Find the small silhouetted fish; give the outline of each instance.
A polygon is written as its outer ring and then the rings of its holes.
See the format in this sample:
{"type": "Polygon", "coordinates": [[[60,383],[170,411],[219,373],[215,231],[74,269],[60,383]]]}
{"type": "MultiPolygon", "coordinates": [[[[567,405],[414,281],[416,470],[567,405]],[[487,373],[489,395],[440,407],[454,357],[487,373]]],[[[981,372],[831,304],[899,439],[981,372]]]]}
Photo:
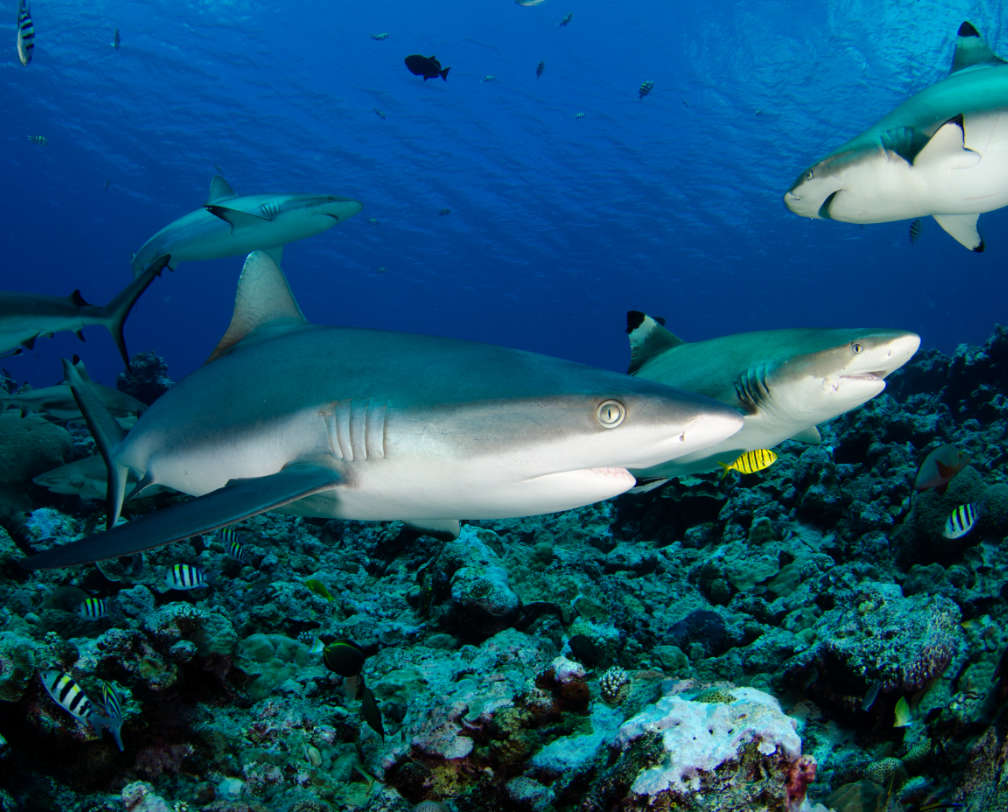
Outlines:
{"type": "Polygon", "coordinates": [[[378,108],[373,108],[374,113],[379,117],[384,120],[387,118],[386,114],[381,110],[378,108]]]}
{"type": "Polygon", "coordinates": [[[102,598],[92,597],[88,597],[79,605],[78,614],[82,617],[88,619],[95,620],[103,618],[108,614],[108,609],[107,602],[102,598]]]}
{"type": "Polygon", "coordinates": [[[487,74],[482,77],[481,81],[486,82],[491,82],[496,80],[496,76],[491,74],[487,74]]]}
{"type": "Polygon", "coordinates": [[[544,61],[540,61],[537,66],[536,71],[536,75],[538,79],[543,73],[545,65],[544,61]]]}
{"type": "Polygon", "coordinates": [[[175,564],[166,576],[166,582],[169,588],[179,590],[187,590],[199,588],[207,585],[204,573],[201,569],[187,564],[175,564]]]}
{"type": "Polygon", "coordinates": [[[43,135],[30,135],[28,137],[31,143],[38,145],[43,146],[47,145],[48,141],[47,137],[43,135]]]}
{"type": "Polygon", "coordinates": [[[378,41],[381,41],[389,38],[390,34],[387,32],[383,32],[379,33],[372,33],[371,38],[378,41]]]}
{"type": "Polygon", "coordinates": [[[438,215],[441,216],[445,216],[450,215],[452,210],[449,208],[443,208],[438,211],[438,215]]]}
{"type": "Polygon", "coordinates": [[[914,243],[920,236],[922,224],[920,218],[911,221],[909,228],[909,239],[911,243],[914,243]]]}
{"type": "Polygon", "coordinates": [[[19,6],[17,24],[17,51],[19,59],[22,65],[26,66],[31,62],[34,45],[35,32],[29,5],[25,0],[19,0],[19,6]]]}
{"type": "Polygon", "coordinates": [[[406,57],[404,61],[409,71],[415,75],[423,76],[424,80],[440,76],[445,82],[450,67],[443,68],[435,56],[425,57],[419,54],[413,54],[406,57]]]}
{"type": "Polygon", "coordinates": [[[515,0],[515,3],[520,6],[527,7],[537,6],[538,5],[545,1],[543,0],[515,0]]]}
{"type": "Polygon", "coordinates": [[[650,94],[654,87],[654,82],[649,80],[641,83],[638,92],[641,99],[645,97],[650,94]]]}
{"type": "Polygon", "coordinates": [[[948,517],[943,530],[943,536],[948,539],[958,539],[969,533],[975,525],[979,517],[979,509],[977,505],[971,503],[957,506],[948,517]]]}
{"type": "Polygon", "coordinates": [[[566,27],[571,21],[573,17],[573,12],[568,12],[560,22],[560,27],[566,27]]]}
{"type": "Polygon", "coordinates": [[[121,40],[120,35],[120,31],[116,27],[112,43],[112,47],[117,50],[120,48],[121,40]]]}
{"type": "Polygon", "coordinates": [[[583,112],[578,112],[574,115],[576,119],[581,119],[585,117],[585,113],[583,112]]]}

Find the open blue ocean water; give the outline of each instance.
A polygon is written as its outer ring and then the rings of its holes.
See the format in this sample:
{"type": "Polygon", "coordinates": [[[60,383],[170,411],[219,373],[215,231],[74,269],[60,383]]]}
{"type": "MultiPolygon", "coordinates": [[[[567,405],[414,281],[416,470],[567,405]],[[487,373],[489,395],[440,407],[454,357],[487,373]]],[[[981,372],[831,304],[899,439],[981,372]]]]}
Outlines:
{"type": "MultiPolygon", "coordinates": [[[[927,219],[919,241],[910,244],[907,222],[865,226],[804,220],[786,211],[781,197],[800,171],[948,72],[957,26],[968,18],[1000,53],[1008,53],[1003,3],[909,2],[602,3],[595,0],[548,0],[537,6],[451,0],[439,3],[39,2],[32,9],[37,35],[34,59],[27,69],[16,60],[13,4],[3,31],[9,42],[0,61],[4,164],[2,289],[64,294],[78,287],[91,302],[103,303],[131,279],[130,256],[155,230],[205,202],[211,177],[219,171],[241,195],[274,191],[338,194],[362,201],[362,213],[323,234],[288,246],[283,265],[311,321],[450,335],[531,349],[614,369],[626,368],[625,311],[633,307],[666,317],[670,328],[688,340],[741,331],[803,325],[900,327],[920,332],[926,348],[981,342],[1005,312],[1008,212],[981,216],[986,254],[970,254],[927,219]],[[424,81],[406,70],[402,58],[411,53],[434,55],[452,70],[447,80],[424,81]],[[655,82],[650,96],[637,97],[643,81],[655,82]],[[110,46],[118,27],[122,47],[110,46]]],[[[241,257],[181,265],[145,293],[126,326],[130,351],[158,351],[177,380],[203,362],[228,323],[241,257]]],[[[3,362],[16,379],[47,385],[61,377],[59,358],[80,352],[95,377],[109,382],[122,367],[112,342],[100,328],[89,328],[85,346],[68,334],[39,342],[34,351],[3,362]]]]}

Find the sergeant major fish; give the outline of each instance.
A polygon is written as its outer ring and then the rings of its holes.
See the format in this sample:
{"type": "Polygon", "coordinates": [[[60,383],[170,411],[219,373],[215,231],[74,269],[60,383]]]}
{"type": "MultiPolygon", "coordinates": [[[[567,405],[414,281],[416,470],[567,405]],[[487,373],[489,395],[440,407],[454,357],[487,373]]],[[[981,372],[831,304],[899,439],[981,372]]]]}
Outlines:
{"type": "Polygon", "coordinates": [[[19,4],[17,24],[17,51],[19,60],[24,67],[31,63],[35,34],[34,25],[31,17],[29,3],[25,0],[20,0],[19,4]]]}
{"type": "Polygon", "coordinates": [[[110,715],[107,705],[104,713],[100,713],[76,681],[66,673],[54,669],[40,672],[40,679],[45,690],[54,701],[76,719],[88,725],[99,735],[103,730],[107,730],[114,739],[119,750],[122,751],[121,730],[122,721],[120,713],[117,719],[110,715]]]}

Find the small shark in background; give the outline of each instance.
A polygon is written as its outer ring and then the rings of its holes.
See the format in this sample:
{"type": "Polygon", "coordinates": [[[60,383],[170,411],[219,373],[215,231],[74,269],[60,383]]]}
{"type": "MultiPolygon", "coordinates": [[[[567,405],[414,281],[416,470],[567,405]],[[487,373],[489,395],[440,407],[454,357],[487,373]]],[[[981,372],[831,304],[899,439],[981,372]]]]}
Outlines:
{"type": "Polygon", "coordinates": [[[209,361],[158,399],[125,436],[92,393],[76,367],[65,361],[65,372],[109,467],[108,526],[119,518],[130,472],[141,480],[131,496],[157,483],[198,497],[25,560],[28,568],[51,568],[124,555],[223,527],[276,507],[305,516],[401,521],[458,535],[460,518],[501,518],[559,511],[615,496],[637,484],[627,469],[647,467],[718,444],[743,426],[736,409],[648,381],[524,351],[452,339],[381,331],[317,326],[306,322],[278,266],[262,251],[248,256],[240,278],[232,321],[209,361]]]}
{"type": "Polygon", "coordinates": [[[140,275],[150,264],[165,259],[173,270],[182,261],[211,259],[244,254],[257,249],[268,250],[279,263],[283,246],[290,242],[324,232],[336,224],[360,212],[363,204],[351,199],[328,195],[260,195],[236,196],[228,182],[218,175],[213,178],[207,203],[202,207],[174,221],[157,232],[134,255],[132,264],[135,275],[140,275]]]}
{"type": "Polygon", "coordinates": [[[920,336],[910,332],[863,329],[789,329],[735,334],[687,344],[663,327],[657,320],[636,310],[628,313],[627,329],[631,350],[630,374],[689,392],[704,395],[739,410],[744,416],[744,428],[721,442],[654,467],[632,470],[639,479],[663,481],[671,477],[718,470],[720,463],[729,463],[745,451],[770,448],[787,439],[817,443],[821,440],[816,426],[868,401],[884,390],[886,376],[907,362],[919,348],[920,336]]]}
{"type": "Polygon", "coordinates": [[[977,228],[978,215],[1006,206],[1008,196],[1008,63],[995,55],[970,22],[961,23],[949,76],[905,101],[883,119],[804,172],[784,196],[786,207],[800,216],[862,224],[906,220],[931,215],[943,229],[966,248],[979,252],[985,247],[977,228]]]}
{"type": "MultiPolygon", "coordinates": [[[[0,411],[16,409],[23,415],[34,412],[40,412],[55,420],[66,422],[83,417],[70,388],[65,382],[54,386],[28,390],[23,392],[8,394],[0,394],[0,411]]],[[[105,407],[121,425],[132,425],[139,414],[146,410],[147,405],[125,392],[92,382],[92,388],[105,407]]],[[[83,364],[77,363],[83,370],[83,364]]]]}
{"type": "Polygon", "coordinates": [[[82,328],[92,325],[100,325],[109,330],[125,363],[129,367],[129,358],[123,333],[124,324],[136,301],[164,268],[165,263],[161,261],[153,263],[107,305],[101,306],[89,304],[76,289],[69,297],[58,297],[16,292],[0,292],[0,355],[14,354],[33,348],[36,338],[66,331],[75,332],[83,340],[82,328]]]}

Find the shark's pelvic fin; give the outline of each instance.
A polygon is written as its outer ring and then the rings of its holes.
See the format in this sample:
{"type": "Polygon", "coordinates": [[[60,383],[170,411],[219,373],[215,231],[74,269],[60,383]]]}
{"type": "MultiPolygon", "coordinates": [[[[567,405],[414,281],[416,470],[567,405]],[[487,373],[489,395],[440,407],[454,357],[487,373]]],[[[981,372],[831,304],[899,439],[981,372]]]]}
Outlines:
{"type": "Polygon", "coordinates": [[[128,478],[128,469],[122,465],[115,464],[112,457],[112,450],[123,438],[124,432],[92,388],[83,364],[76,356],[72,362],[64,359],[63,364],[65,378],[95,440],[99,451],[105,462],[107,470],[107,489],[106,493],[107,525],[110,529],[119,518],[124,500],[126,486],[128,478]]]}
{"type": "Polygon", "coordinates": [[[934,214],[934,218],[940,227],[961,244],[970,250],[978,253],[984,251],[984,243],[978,231],[978,214],[934,214]]]}
{"type": "Polygon", "coordinates": [[[293,327],[301,327],[307,322],[292,293],[280,268],[266,252],[254,251],[247,256],[238,284],[232,319],[223,337],[209,358],[209,362],[229,352],[231,348],[255,330],[267,324],[279,327],[286,323],[293,327]]]}
{"type": "Polygon", "coordinates": [[[640,311],[628,311],[627,316],[627,331],[631,353],[631,361],[628,371],[631,375],[652,358],[685,342],[664,327],[654,318],[640,311]]]}
{"type": "Polygon", "coordinates": [[[136,520],[75,542],[40,553],[23,561],[22,566],[32,569],[61,567],[132,554],[160,545],[187,538],[193,535],[211,532],[241,520],[288,504],[340,484],[342,478],[338,471],[313,463],[293,463],[276,474],[265,477],[233,480],[222,488],[186,503],[148,514],[136,520]]]}
{"type": "Polygon", "coordinates": [[[800,442],[811,444],[819,444],[823,441],[821,435],[817,427],[814,425],[791,436],[789,439],[800,442]]]}
{"type": "Polygon", "coordinates": [[[1005,60],[996,56],[974,26],[965,20],[960,26],[953,58],[951,73],[978,65],[992,65],[1005,64],[1005,60]]]}
{"type": "Polygon", "coordinates": [[[217,204],[206,204],[205,209],[225,222],[231,225],[232,229],[260,226],[265,222],[269,222],[272,218],[260,216],[236,209],[217,204]]]}
{"type": "Polygon", "coordinates": [[[420,530],[449,535],[453,538],[457,538],[460,534],[460,520],[446,519],[444,520],[435,520],[409,521],[408,524],[420,530]]]}
{"type": "Polygon", "coordinates": [[[235,197],[235,193],[229,183],[221,175],[217,175],[212,178],[207,203],[208,205],[218,203],[219,201],[235,197]]]}

